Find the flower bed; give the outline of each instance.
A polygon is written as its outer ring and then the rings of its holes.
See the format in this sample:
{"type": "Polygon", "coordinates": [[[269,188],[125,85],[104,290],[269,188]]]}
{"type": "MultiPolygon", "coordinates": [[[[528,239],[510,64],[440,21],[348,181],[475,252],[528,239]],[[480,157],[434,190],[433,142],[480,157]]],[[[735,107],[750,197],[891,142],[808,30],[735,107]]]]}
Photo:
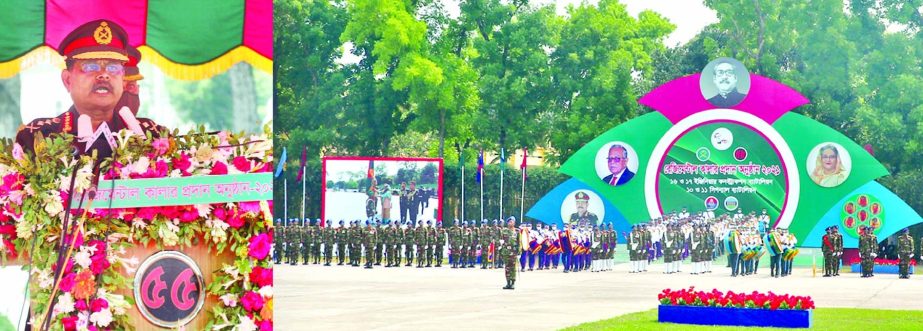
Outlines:
{"type": "MultiPolygon", "coordinates": [[[[882,259],[874,259],[873,273],[890,274],[899,274],[899,268],[900,260],[882,259]]],[[[857,258],[851,260],[850,267],[852,273],[861,273],[861,259],[857,258]]],[[[916,261],[914,258],[909,261],[909,274],[913,274],[916,261]]]]}
{"type": "Polygon", "coordinates": [[[660,303],[658,311],[658,322],[705,325],[748,326],[798,328],[808,328],[812,326],[814,303],[810,297],[792,296],[787,294],[779,295],[771,292],[767,294],[759,293],[755,291],[749,294],[729,292],[723,293],[715,289],[710,292],[696,291],[692,287],[676,291],[666,289],[657,296],[660,303]]]}
{"type": "MultiPolygon", "coordinates": [[[[269,256],[273,233],[271,218],[272,201],[264,201],[178,206],[111,209],[72,210],[69,218],[83,222],[84,232],[78,232],[75,225],[65,234],[61,226],[48,226],[63,223],[68,197],[82,195],[91,185],[93,156],[82,156],[79,161],[73,159],[72,135],[54,134],[46,138],[37,140],[36,155],[25,154],[21,146],[7,141],[0,146],[0,256],[3,260],[18,259],[20,254],[27,254],[33,279],[29,286],[33,324],[41,323],[41,317],[51,310],[52,329],[117,330],[133,329],[126,312],[132,308],[131,299],[119,294],[132,288],[132,283],[121,271],[131,273],[140,261],[124,258],[127,248],[155,243],[159,246],[180,248],[203,244],[217,254],[228,250],[236,256],[233,265],[226,264],[212,271],[212,283],[207,285],[208,296],[220,302],[210,308],[207,329],[212,330],[231,329],[272,330],[273,297],[272,265],[269,256]],[[55,305],[50,307],[60,237],[74,243],[73,256],[64,266],[55,305]],[[77,168],[75,180],[71,184],[71,173],[77,168]]],[[[127,130],[117,133],[117,158],[103,159],[100,168],[109,170],[103,174],[104,179],[131,179],[199,176],[272,172],[272,137],[267,128],[264,135],[239,136],[224,132],[214,135],[206,134],[203,129],[181,136],[175,130],[169,138],[156,138],[134,135],[127,130]]]]}

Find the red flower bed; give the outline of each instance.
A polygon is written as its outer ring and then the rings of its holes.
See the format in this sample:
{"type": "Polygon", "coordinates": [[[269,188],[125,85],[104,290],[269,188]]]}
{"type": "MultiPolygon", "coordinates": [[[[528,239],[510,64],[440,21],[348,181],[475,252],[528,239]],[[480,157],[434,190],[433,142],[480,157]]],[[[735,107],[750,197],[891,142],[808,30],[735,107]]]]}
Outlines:
{"type": "Polygon", "coordinates": [[[739,308],[767,309],[774,310],[781,309],[806,310],[815,308],[813,300],[808,296],[794,296],[787,294],[778,295],[772,292],[765,294],[754,291],[748,294],[729,291],[726,294],[714,288],[711,292],[695,291],[693,286],[689,288],[676,291],[667,288],[657,295],[661,305],[690,306],[739,308]]]}
{"type": "MultiPolygon", "coordinates": [[[[895,266],[900,264],[900,260],[896,259],[893,260],[889,259],[881,259],[878,258],[874,259],[874,264],[879,265],[890,265],[895,266]]],[[[859,258],[855,258],[851,260],[850,264],[859,264],[861,263],[861,259],[859,258]]],[[[916,264],[916,260],[914,259],[910,259],[909,264],[915,266],[916,264]]]]}

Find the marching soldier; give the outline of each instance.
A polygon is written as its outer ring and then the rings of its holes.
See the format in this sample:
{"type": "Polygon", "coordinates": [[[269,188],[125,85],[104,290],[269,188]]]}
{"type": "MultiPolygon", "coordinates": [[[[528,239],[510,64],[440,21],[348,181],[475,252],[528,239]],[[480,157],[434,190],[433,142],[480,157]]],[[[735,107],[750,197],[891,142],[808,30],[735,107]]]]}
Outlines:
{"type": "Polygon", "coordinates": [[[415,235],[414,224],[408,222],[404,222],[405,226],[402,231],[402,235],[404,247],[404,253],[406,261],[405,266],[412,266],[414,250],[414,239],[415,235]]]}
{"type": "Polygon", "coordinates": [[[346,255],[346,248],[348,240],[348,231],[345,227],[345,221],[341,220],[333,235],[336,242],[337,248],[338,261],[337,265],[342,265],[345,263],[346,255]]]}
{"type": "Polygon", "coordinates": [[[381,221],[374,222],[377,224],[376,228],[377,238],[378,236],[377,242],[375,246],[375,265],[380,266],[384,255],[387,251],[387,246],[386,229],[385,224],[381,221]]]}
{"type": "Polygon", "coordinates": [[[321,226],[321,220],[317,219],[314,224],[314,228],[315,234],[312,240],[312,247],[313,264],[319,264],[321,257],[321,246],[323,238],[324,227],[321,226]]]}
{"type": "Polygon", "coordinates": [[[505,260],[505,276],[507,284],[503,289],[513,290],[516,279],[516,265],[515,260],[521,249],[519,244],[518,231],[515,227],[516,220],[513,216],[507,219],[507,227],[501,233],[500,241],[501,249],[501,255],[505,260]]]}
{"type": "MultiPolygon", "coordinates": [[[[333,253],[333,249],[335,237],[334,229],[332,227],[332,223],[328,220],[325,227],[321,227],[323,239],[324,253],[324,266],[330,266],[332,262],[333,253]]],[[[342,227],[342,221],[341,224],[342,227]]]]}
{"type": "Polygon", "coordinates": [[[839,276],[839,271],[841,264],[841,259],[843,252],[843,239],[842,235],[839,231],[837,225],[833,225],[833,230],[832,232],[834,241],[833,264],[832,262],[833,270],[833,276],[839,276]]]}
{"type": "Polygon", "coordinates": [[[274,241],[274,252],[273,257],[276,265],[281,263],[284,250],[285,242],[285,238],[286,226],[282,224],[281,219],[276,218],[276,223],[274,241]]]}
{"type": "Polygon", "coordinates": [[[364,238],[363,243],[365,248],[366,262],[365,269],[372,269],[375,262],[376,256],[376,249],[378,246],[378,237],[377,226],[376,221],[372,221],[371,223],[367,222],[366,225],[364,232],[363,230],[364,238]]]}
{"type": "Polygon", "coordinates": [[[361,237],[361,232],[358,221],[352,221],[348,230],[348,234],[347,238],[348,242],[350,263],[353,267],[359,267],[361,256],[361,246],[359,242],[361,237]]]}
{"type": "Polygon", "coordinates": [[[824,262],[824,273],[823,277],[831,277],[833,273],[833,255],[835,251],[835,238],[832,232],[832,226],[827,228],[826,227],[826,232],[822,239],[822,251],[824,262]]]}
{"type": "Polygon", "coordinates": [[[426,248],[425,251],[425,259],[426,263],[425,267],[432,267],[434,249],[436,238],[435,228],[432,225],[431,221],[427,221],[426,226],[424,230],[424,244],[426,248]]]}
{"type": "Polygon", "coordinates": [[[312,225],[310,220],[303,220],[301,242],[301,257],[302,265],[307,265],[310,261],[310,254],[313,248],[311,245],[314,233],[312,225]]]}
{"type": "Polygon", "coordinates": [[[913,239],[910,235],[908,229],[904,228],[901,235],[898,239],[899,272],[900,273],[899,278],[904,279],[909,279],[909,264],[914,255],[913,250],[914,246],[913,239]]]}
{"type": "Polygon", "coordinates": [[[426,238],[426,231],[423,225],[423,221],[422,220],[417,223],[417,227],[414,233],[414,241],[416,245],[416,254],[417,268],[424,268],[424,261],[426,245],[425,246],[426,238]]]}
{"type": "Polygon", "coordinates": [[[435,253],[435,267],[440,267],[443,260],[444,255],[444,251],[446,240],[446,231],[443,227],[441,221],[436,223],[436,232],[434,255],[435,253]]]}

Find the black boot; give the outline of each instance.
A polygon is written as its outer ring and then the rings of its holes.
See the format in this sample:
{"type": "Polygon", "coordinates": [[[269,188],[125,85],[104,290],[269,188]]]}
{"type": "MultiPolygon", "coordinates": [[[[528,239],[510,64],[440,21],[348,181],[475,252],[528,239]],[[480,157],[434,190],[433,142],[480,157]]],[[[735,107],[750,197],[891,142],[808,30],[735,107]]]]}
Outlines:
{"type": "Polygon", "coordinates": [[[505,287],[503,287],[503,289],[508,290],[509,290],[513,289],[511,281],[507,280],[507,283],[505,287]]]}

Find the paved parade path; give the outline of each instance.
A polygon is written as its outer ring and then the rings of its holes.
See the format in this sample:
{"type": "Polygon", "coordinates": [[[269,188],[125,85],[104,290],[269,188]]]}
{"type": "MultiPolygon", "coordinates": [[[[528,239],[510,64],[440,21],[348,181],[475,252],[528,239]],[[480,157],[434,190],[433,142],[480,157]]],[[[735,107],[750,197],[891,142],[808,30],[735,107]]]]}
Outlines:
{"type": "Polygon", "coordinates": [[[500,290],[504,283],[502,269],[495,270],[436,268],[417,269],[408,267],[364,269],[345,266],[275,266],[275,327],[280,330],[550,330],[656,308],[657,294],[665,288],[677,289],[692,286],[700,290],[766,291],[812,296],[818,307],[842,307],[884,309],[923,309],[923,276],[914,276],[909,280],[899,280],[896,275],[879,274],[869,279],[863,279],[845,269],[838,278],[811,277],[811,268],[796,268],[791,276],[783,278],[768,278],[769,268],[761,268],[759,275],[732,278],[725,266],[717,266],[710,275],[689,275],[690,266],[684,265],[683,274],[663,275],[660,263],[653,265],[646,274],[628,274],[628,264],[617,264],[614,271],[599,273],[585,272],[564,274],[559,270],[527,272],[519,278],[514,291],[500,290]]]}

